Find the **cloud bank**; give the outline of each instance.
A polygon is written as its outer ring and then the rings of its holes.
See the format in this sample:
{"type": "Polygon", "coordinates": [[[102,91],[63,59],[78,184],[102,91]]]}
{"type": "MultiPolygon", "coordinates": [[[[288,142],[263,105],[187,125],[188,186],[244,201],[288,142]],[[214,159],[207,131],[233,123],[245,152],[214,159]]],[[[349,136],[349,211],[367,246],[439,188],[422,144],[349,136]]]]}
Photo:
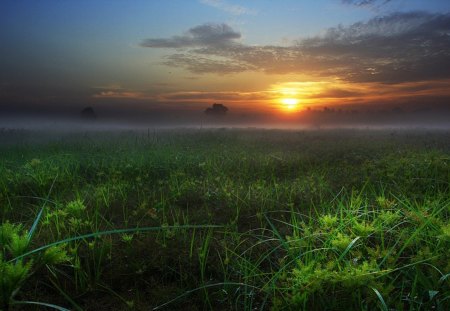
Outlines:
{"type": "Polygon", "coordinates": [[[241,34],[235,31],[229,26],[226,24],[203,24],[190,29],[184,34],[180,36],[175,36],[168,38],[146,39],[142,41],[140,45],[144,47],[157,48],[181,48],[201,46],[214,46],[219,47],[230,44],[235,40],[241,38],[241,34]]]}
{"type": "Polygon", "coordinates": [[[184,68],[193,73],[202,74],[208,73],[227,74],[248,71],[259,71],[271,74],[299,73],[313,76],[338,78],[350,82],[369,82],[398,83],[416,81],[450,79],[450,14],[433,14],[425,12],[411,12],[407,13],[395,13],[346,26],[341,25],[327,30],[323,35],[299,40],[293,45],[287,47],[274,45],[258,46],[245,45],[238,41],[243,35],[226,24],[204,24],[190,29],[184,35],[158,39],[145,39],[140,46],[152,48],[185,48],[181,51],[167,56],[163,62],[168,66],[184,68]]]}
{"type": "Polygon", "coordinates": [[[341,0],[342,3],[356,6],[361,7],[365,6],[382,5],[386,4],[392,1],[393,0],[341,0]]]}

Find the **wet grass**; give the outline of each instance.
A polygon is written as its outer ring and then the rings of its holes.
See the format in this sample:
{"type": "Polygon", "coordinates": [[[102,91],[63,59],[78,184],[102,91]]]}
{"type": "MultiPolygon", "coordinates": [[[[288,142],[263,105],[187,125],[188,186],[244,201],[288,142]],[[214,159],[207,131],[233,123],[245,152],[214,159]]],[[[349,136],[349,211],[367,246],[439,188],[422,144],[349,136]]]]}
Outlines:
{"type": "Polygon", "coordinates": [[[303,132],[266,130],[176,130],[166,131],[67,134],[44,137],[30,132],[1,132],[0,193],[1,218],[0,239],[1,309],[42,309],[44,302],[60,309],[95,310],[204,309],[235,310],[298,309],[311,310],[390,310],[448,310],[450,302],[449,280],[450,214],[450,133],[445,131],[384,131],[352,130],[303,132]]]}

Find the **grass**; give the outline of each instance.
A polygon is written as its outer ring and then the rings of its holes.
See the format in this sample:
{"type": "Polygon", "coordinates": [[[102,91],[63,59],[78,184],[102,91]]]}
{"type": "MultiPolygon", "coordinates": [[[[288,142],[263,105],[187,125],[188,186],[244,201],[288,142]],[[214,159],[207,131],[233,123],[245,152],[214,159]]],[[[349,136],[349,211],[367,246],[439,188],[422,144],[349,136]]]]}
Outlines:
{"type": "Polygon", "coordinates": [[[266,130],[173,130],[153,132],[98,132],[54,135],[21,131],[2,131],[0,151],[0,200],[1,212],[0,243],[1,309],[41,309],[45,307],[81,310],[217,309],[228,310],[333,310],[337,309],[358,310],[448,310],[450,303],[450,254],[450,192],[450,134],[445,131],[388,131],[350,130],[305,132],[266,130]]]}

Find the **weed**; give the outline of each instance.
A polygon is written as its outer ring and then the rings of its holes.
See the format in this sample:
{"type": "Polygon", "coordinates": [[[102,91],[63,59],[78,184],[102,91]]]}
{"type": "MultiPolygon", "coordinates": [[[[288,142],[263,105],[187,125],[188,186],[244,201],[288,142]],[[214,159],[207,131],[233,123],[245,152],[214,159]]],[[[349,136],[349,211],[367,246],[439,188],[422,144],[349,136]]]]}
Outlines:
{"type": "Polygon", "coordinates": [[[322,310],[332,309],[365,310],[372,309],[445,310],[449,308],[450,234],[449,144],[447,132],[399,132],[394,137],[383,131],[336,131],[298,132],[261,130],[187,130],[183,131],[155,131],[153,137],[138,132],[120,133],[88,133],[55,142],[1,146],[0,185],[1,224],[0,229],[0,299],[3,310],[18,303],[65,309],[56,305],[66,305],[78,310],[90,308],[122,310],[157,308],[182,309],[187,300],[193,308],[243,310],[289,309],[322,310]],[[434,142],[432,150],[427,143],[431,136],[434,142]]]}

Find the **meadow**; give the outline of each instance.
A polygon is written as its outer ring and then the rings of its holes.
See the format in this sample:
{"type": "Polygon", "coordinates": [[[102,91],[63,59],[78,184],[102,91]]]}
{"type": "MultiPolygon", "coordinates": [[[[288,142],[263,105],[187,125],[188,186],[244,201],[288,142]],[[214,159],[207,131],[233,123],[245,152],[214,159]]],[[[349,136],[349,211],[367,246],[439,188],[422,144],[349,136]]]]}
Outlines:
{"type": "Polygon", "coordinates": [[[0,130],[0,310],[42,310],[48,308],[81,310],[450,310],[450,132],[442,130],[343,130],[292,131],[245,129],[188,129],[111,132],[46,133],[21,130],[0,130]]]}

